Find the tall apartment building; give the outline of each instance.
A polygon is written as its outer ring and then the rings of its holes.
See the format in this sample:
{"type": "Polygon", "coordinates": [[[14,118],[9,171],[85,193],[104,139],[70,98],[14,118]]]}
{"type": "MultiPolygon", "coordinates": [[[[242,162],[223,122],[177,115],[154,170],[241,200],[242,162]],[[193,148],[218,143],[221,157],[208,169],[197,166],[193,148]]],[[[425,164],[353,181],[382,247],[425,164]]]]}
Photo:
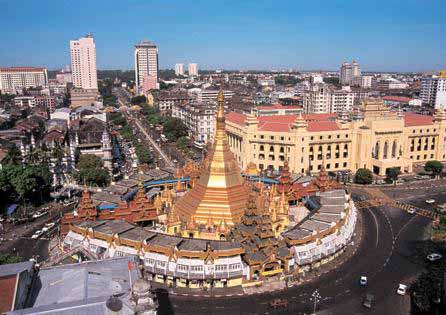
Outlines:
{"type": "Polygon", "coordinates": [[[0,90],[4,93],[14,93],[21,92],[24,88],[43,87],[48,87],[48,76],[46,68],[26,67],[6,67],[4,68],[0,68],[0,90]]]}
{"type": "Polygon", "coordinates": [[[323,83],[318,82],[310,85],[309,89],[305,93],[303,99],[303,104],[305,113],[328,113],[330,110],[330,106],[331,92],[329,86],[323,83]]]}
{"type": "Polygon", "coordinates": [[[176,64],[175,67],[175,73],[177,76],[182,75],[180,76],[184,75],[184,64],[180,63],[178,64],[176,64]]]}
{"type": "Polygon", "coordinates": [[[442,108],[446,108],[446,71],[440,71],[439,75],[425,78],[422,79],[420,94],[420,96],[424,104],[428,105],[436,109],[442,108]]]}
{"type": "Polygon", "coordinates": [[[158,71],[159,67],[158,60],[158,50],[157,46],[153,43],[149,41],[143,41],[135,45],[135,50],[134,55],[136,87],[137,87],[138,91],[142,90],[144,82],[155,82],[156,86],[152,88],[157,88],[158,82],[158,71]],[[147,77],[152,77],[150,78],[154,80],[148,80],[147,77]]]}
{"type": "Polygon", "coordinates": [[[97,78],[96,49],[93,35],[89,34],[79,39],[70,41],[71,66],[73,83],[75,87],[87,90],[98,90],[97,78]]]}
{"type": "Polygon", "coordinates": [[[304,113],[341,113],[345,111],[348,112],[353,109],[355,98],[355,93],[352,92],[349,87],[345,87],[340,90],[333,90],[329,85],[319,82],[310,85],[309,89],[307,89],[303,96],[304,113]]]}
{"type": "Polygon", "coordinates": [[[340,83],[343,85],[349,85],[353,84],[353,81],[355,77],[360,77],[361,75],[361,71],[358,63],[354,60],[351,64],[347,62],[345,62],[341,65],[340,74],[340,83]]]}
{"type": "Polygon", "coordinates": [[[348,113],[352,111],[354,103],[355,97],[354,93],[351,92],[351,90],[344,89],[340,89],[342,90],[331,91],[330,96],[330,113],[348,113]]]}
{"type": "Polygon", "coordinates": [[[188,72],[189,76],[198,76],[198,65],[195,63],[189,63],[188,68],[188,72]]]}

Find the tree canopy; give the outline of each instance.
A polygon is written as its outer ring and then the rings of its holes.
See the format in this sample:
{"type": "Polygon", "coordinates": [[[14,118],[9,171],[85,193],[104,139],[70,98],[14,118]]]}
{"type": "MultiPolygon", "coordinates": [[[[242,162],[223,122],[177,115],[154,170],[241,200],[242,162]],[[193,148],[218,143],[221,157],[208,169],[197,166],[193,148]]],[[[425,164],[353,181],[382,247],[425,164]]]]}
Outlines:
{"type": "Polygon", "coordinates": [[[131,103],[135,105],[145,104],[147,100],[147,98],[143,95],[139,95],[137,96],[136,96],[131,99],[131,103]]]}
{"type": "Polygon", "coordinates": [[[80,156],[80,157],[78,162],[76,166],[77,170],[73,174],[75,178],[79,184],[84,184],[103,187],[108,185],[110,181],[110,176],[108,171],[103,167],[103,163],[100,157],[90,154],[84,154],[80,156]]]}
{"type": "Polygon", "coordinates": [[[424,168],[426,172],[431,172],[436,175],[440,174],[442,172],[443,168],[443,164],[439,161],[435,160],[431,160],[426,163],[424,168]]]}
{"type": "Polygon", "coordinates": [[[355,182],[359,184],[371,184],[373,180],[373,176],[372,172],[368,169],[364,168],[359,168],[361,169],[358,169],[355,175],[355,182]]]}
{"type": "Polygon", "coordinates": [[[394,181],[398,179],[398,177],[400,174],[401,173],[400,168],[396,167],[392,167],[392,168],[387,169],[386,174],[389,181],[394,181]]]}
{"type": "Polygon", "coordinates": [[[13,255],[5,253],[1,253],[0,256],[0,265],[17,263],[21,261],[23,259],[19,256],[13,255]]]}

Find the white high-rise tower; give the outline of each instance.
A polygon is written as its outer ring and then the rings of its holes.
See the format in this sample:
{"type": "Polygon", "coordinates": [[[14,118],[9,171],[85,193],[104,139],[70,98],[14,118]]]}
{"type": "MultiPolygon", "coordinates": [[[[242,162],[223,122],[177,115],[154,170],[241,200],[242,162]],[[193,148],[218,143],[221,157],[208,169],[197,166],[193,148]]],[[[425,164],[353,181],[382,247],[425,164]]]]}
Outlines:
{"type": "MultiPolygon", "coordinates": [[[[135,68],[136,88],[141,89],[144,83],[147,82],[157,85],[158,81],[158,51],[157,46],[153,43],[149,41],[143,41],[135,45],[135,51],[134,55],[135,59],[135,68]]],[[[155,87],[149,86],[152,88],[157,88],[155,87]]]]}
{"type": "Polygon", "coordinates": [[[74,40],[70,41],[71,66],[73,82],[75,87],[85,89],[98,89],[97,78],[96,55],[96,50],[94,40],[92,35],[88,34],[87,36],[83,37],[78,40],[74,40]]]}
{"type": "Polygon", "coordinates": [[[176,64],[175,67],[175,73],[177,76],[180,75],[184,75],[184,64],[180,63],[178,64],[176,64]]]}
{"type": "Polygon", "coordinates": [[[189,76],[198,76],[198,65],[195,63],[189,63],[188,68],[188,72],[189,76]]]}

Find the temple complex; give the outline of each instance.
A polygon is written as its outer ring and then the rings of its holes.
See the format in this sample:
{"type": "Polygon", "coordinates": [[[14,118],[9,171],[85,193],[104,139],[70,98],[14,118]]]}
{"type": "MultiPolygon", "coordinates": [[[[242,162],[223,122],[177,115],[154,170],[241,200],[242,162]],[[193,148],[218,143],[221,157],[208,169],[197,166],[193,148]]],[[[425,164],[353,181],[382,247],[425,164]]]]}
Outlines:
{"type": "Polygon", "coordinates": [[[350,195],[328,176],[323,166],[318,176],[305,183],[293,183],[287,154],[278,181],[265,182],[248,178],[259,175],[254,164],[250,164],[244,178],[230,149],[225,129],[224,97],[221,91],[218,98],[216,135],[212,147],[200,166],[190,161],[176,172],[176,179],[170,187],[166,187],[152,199],[146,197],[143,184],[139,182],[137,193],[132,201],[120,203],[115,209],[98,211],[91,201],[89,192],[85,190],[79,206],[75,212],[64,216],[62,222],[66,234],[63,244],[64,251],[71,252],[80,249],[86,250],[98,259],[117,256],[136,255],[142,260],[144,274],[147,279],[170,286],[201,288],[247,285],[261,281],[269,277],[290,277],[315,268],[339,256],[350,241],[355,228],[357,212],[350,195]],[[183,179],[188,178],[188,185],[183,179]]]}

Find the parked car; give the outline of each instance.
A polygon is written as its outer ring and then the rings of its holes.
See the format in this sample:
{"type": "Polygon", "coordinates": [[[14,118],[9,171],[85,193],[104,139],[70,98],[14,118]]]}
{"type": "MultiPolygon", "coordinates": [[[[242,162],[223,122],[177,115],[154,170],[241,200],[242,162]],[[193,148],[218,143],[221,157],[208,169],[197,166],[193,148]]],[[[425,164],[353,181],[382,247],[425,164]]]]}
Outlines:
{"type": "Polygon", "coordinates": [[[55,225],[55,223],[51,222],[46,224],[45,225],[42,229],[43,232],[46,232],[52,229],[55,225]]]}
{"type": "Polygon", "coordinates": [[[437,253],[432,253],[427,256],[427,260],[431,261],[429,262],[434,262],[440,260],[442,257],[442,255],[437,253]]]}
{"type": "Polygon", "coordinates": [[[427,199],[424,201],[428,204],[432,204],[435,203],[435,200],[433,199],[427,199]]]}
{"type": "Polygon", "coordinates": [[[412,207],[410,208],[408,208],[410,209],[406,211],[410,214],[414,214],[416,211],[416,209],[412,207]]]}
{"type": "Polygon", "coordinates": [[[41,230],[37,230],[32,236],[31,238],[34,239],[38,239],[43,233],[43,231],[41,230]]]}
{"type": "Polygon", "coordinates": [[[366,294],[366,295],[363,302],[363,306],[367,308],[371,308],[372,307],[373,299],[374,301],[374,296],[371,294],[366,294]]]}
{"type": "Polygon", "coordinates": [[[397,289],[396,293],[400,295],[405,295],[407,290],[407,286],[403,284],[399,284],[397,289]]]}
{"type": "Polygon", "coordinates": [[[359,281],[361,286],[366,286],[368,282],[368,280],[366,276],[362,276],[360,277],[360,281],[359,281]]]}
{"type": "Polygon", "coordinates": [[[44,212],[37,212],[32,215],[32,217],[36,219],[37,218],[39,218],[49,213],[46,211],[42,211],[44,212]]]}

